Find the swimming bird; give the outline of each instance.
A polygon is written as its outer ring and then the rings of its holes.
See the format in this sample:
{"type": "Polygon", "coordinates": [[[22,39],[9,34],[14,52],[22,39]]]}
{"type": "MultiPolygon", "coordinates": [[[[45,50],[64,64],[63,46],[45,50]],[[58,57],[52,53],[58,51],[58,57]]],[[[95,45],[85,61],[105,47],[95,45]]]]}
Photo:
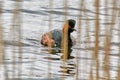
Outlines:
{"type": "Polygon", "coordinates": [[[74,29],[76,22],[76,21],[72,19],[70,19],[66,21],[64,26],[62,30],[56,29],[50,31],[43,34],[41,38],[41,44],[45,46],[57,47],[61,47],[62,46],[61,42],[62,44],[62,39],[64,35],[67,35],[67,42],[69,47],[73,46],[75,43],[76,42],[75,39],[71,34],[73,31],[77,31],[74,29]]]}

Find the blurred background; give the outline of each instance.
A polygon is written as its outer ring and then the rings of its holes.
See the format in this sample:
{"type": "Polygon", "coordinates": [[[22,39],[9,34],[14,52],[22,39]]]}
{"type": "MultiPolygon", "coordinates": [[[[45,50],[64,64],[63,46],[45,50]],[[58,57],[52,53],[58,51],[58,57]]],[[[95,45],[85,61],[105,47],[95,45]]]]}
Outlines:
{"type": "MultiPolygon", "coordinates": [[[[0,0],[0,79],[3,80],[119,80],[120,78],[120,21],[120,0],[114,1],[116,0],[0,0]],[[63,54],[58,52],[58,53],[51,54],[48,52],[49,48],[47,47],[43,47],[40,43],[41,36],[46,32],[55,29],[62,29],[64,22],[69,19],[73,19],[76,20],[76,24],[75,29],[78,31],[71,33],[76,39],[77,43],[72,48],[71,56],[74,58],[64,61],[60,58],[63,54]]],[[[59,50],[55,48],[54,50],[59,50]]]]}

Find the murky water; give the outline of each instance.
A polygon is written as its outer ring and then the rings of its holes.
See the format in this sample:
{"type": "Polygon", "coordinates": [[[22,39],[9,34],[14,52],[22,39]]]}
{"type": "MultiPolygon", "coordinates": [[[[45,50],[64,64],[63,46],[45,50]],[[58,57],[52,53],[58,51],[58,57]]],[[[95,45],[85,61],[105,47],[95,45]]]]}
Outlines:
{"type": "MultiPolygon", "coordinates": [[[[79,8],[79,0],[69,0],[67,10],[68,8],[68,13],[67,18],[70,19],[75,19],[77,22],[76,29],[78,30],[79,23],[78,21],[79,17],[83,20],[81,25],[81,33],[82,33],[80,38],[76,37],[78,36],[78,32],[73,32],[73,36],[77,39],[77,43],[74,47],[73,45],[71,56],[75,57],[66,61],[65,63],[61,58],[63,54],[61,53],[51,54],[47,51],[48,49],[47,47],[43,47],[40,43],[40,39],[43,33],[50,31],[49,28],[49,22],[50,12],[52,15],[52,19],[51,21],[52,25],[51,30],[56,29],[62,29],[65,20],[64,19],[65,15],[64,14],[64,5],[63,0],[53,0],[53,2],[52,9],[49,8],[49,0],[24,0],[22,4],[22,10],[21,8],[22,16],[22,42],[19,42],[22,44],[22,48],[21,57],[20,56],[18,48],[18,42],[17,40],[15,44],[11,39],[11,35],[12,31],[11,31],[13,12],[15,0],[4,0],[3,9],[3,15],[4,37],[6,46],[5,48],[6,52],[4,61],[6,66],[1,66],[0,76],[1,80],[5,80],[7,74],[9,78],[8,80],[19,80],[17,79],[26,80],[78,80],[89,80],[90,73],[90,69],[93,62],[92,54],[95,41],[95,14],[96,16],[94,1],[92,0],[85,0],[85,6],[84,4],[85,9],[79,8]],[[89,46],[87,41],[88,37],[86,32],[87,28],[86,26],[88,26],[89,30],[88,32],[90,37],[90,41],[89,46]],[[88,18],[89,22],[87,25],[85,22],[88,18]],[[83,13],[79,16],[80,12],[83,13]]],[[[105,5],[104,0],[101,0],[100,7],[100,14],[99,12],[100,18],[100,35],[99,33],[100,41],[99,55],[100,63],[100,69],[101,79],[103,76],[102,66],[104,54],[104,45],[105,35],[106,33],[105,26],[110,27],[107,25],[112,25],[111,21],[106,21],[105,23],[105,19],[106,15],[109,18],[113,15],[112,12],[113,7],[111,6],[112,4],[112,0],[109,1],[107,10],[109,10],[107,14],[105,13],[106,7],[103,5],[105,5]]],[[[117,21],[112,31],[112,40],[111,45],[110,61],[109,65],[111,65],[110,69],[111,75],[111,79],[115,79],[116,78],[118,61],[119,41],[119,25],[117,21]]],[[[96,74],[95,70],[92,74],[96,74]]]]}

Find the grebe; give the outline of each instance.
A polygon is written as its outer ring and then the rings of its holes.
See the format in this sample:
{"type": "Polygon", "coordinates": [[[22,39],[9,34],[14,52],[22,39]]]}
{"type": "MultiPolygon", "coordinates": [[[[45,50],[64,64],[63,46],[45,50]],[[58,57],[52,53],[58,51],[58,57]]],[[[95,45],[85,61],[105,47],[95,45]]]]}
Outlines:
{"type": "Polygon", "coordinates": [[[41,44],[45,46],[57,47],[61,47],[62,37],[64,34],[64,30],[66,27],[67,31],[68,36],[67,34],[68,39],[67,37],[68,41],[68,46],[70,47],[74,45],[76,41],[75,42],[75,38],[70,34],[74,31],[77,31],[74,29],[76,22],[76,21],[72,19],[68,19],[70,20],[67,20],[65,24],[66,24],[67,22],[68,26],[64,26],[62,30],[56,29],[53,30],[49,32],[46,32],[46,33],[42,35],[41,40],[41,44]]]}

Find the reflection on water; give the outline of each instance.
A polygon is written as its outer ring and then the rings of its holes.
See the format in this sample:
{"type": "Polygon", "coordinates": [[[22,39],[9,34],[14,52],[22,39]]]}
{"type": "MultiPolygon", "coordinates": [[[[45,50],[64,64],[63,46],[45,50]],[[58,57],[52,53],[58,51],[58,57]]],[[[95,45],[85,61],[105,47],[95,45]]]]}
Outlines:
{"type": "MultiPolygon", "coordinates": [[[[51,9],[50,11],[49,4],[49,0],[24,0],[22,4],[22,8],[20,9],[22,18],[21,23],[22,21],[21,37],[19,42],[18,38],[20,33],[18,33],[19,31],[18,27],[15,30],[18,35],[16,33],[14,38],[12,34],[12,26],[17,26],[19,26],[15,24],[13,25],[13,20],[12,22],[13,17],[14,9],[16,5],[14,4],[16,0],[4,0],[4,3],[2,7],[3,8],[2,17],[3,19],[1,20],[1,16],[0,14],[0,18],[4,27],[4,35],[5,51],[4,64],[1,64],[0,69],[0,79],[3,80],[20,80],[18,79],[27,80],[89,80],[93,78],[93,77],[97,80],[96,77],[97,69],[99,72],[99,79],[104,80],[102,79],[109,80],[119,80],[119,75],[120,71],[119,68],[120,62],[119,53],[120,43],[119,38],[120,34],[119,21],[119,9],[120,1],[118,0],[116,4],[115,2],[117,1],[111,0],[100,0],[99,12],[98,14],[95,10],[96,6],[93,0],[82,0],[84,1],[76,0],[69,0],[69,1],[66,8],[64,5],[63,0],[53,0],[53,4],[51,9]],[[60,48],[53,48],[43,47],[40,43],[40,39],[43,33],[46,32],[50,31],[49,28],[49,21],[50,23],[49,16],[50,13],[52,15],[51,22],[51,29],[61,29],[63,25],[65,14],[65,10],[64,12],[65,7],[68,11],[67,18],[70,19],[75,19],[77,22],[77,27],[76,25],[77,32],[74,32],[72,36],[76,37],[77,41],[76,45],[69,49],[69,54],[66,56],[68,57],[67,62],[63,61],[63,53],[62,53],[60,48]],[[99,68],[96,68],[96,63],[95,58],[93,53],[96,47],[95,46],[95,37],[96,39],[95,30],[95,21],[98,20],[100,25],[98,37],[99,36],[98,58],[96,60],[100,61],[99,62],[99,68]],[[95,16],[96,14],[100,16],[97,20],[95,16]],[[80,7],[78,6],[83,5],[80,7]],[[21,46],[21,48],[18,47],[21,46]]],[[[19,24],[19,21],[15,21],[16,23],[18,22],[19,24]]]]}
{"type": "Polygon", "coordinates": [[[64,60],[63,60],[63,53],[62,53],[62,50],[59,48],[58,47],[55,47],[55,48],[47,48],[47,49],[44,48],[42,51],[48,52],[48,54],[52,54],[52,56],[44,57],[44,59],[47,59],[47,60],[61,60],[62,61],[62,64],[59,66],[60,67],[60,71],[57,72],[60,72],[62,75],[61,76],[74,76],[75,75],[75,66],[77,64],[73,63],[73,60],[72,59],[74,58],[74,56],[71,56],[71,53],[72,53],[72,48],[70,48],[68,49],[68,55],[67,55],[68,62],[64,62],[64,60]],[[59,57],[56,57],[57,54],[59,57]],[[53,55],[55,55],[54,57],[52,57],[53,55]],[[71,60],[72,60],[72,61],[71,60]]]}

